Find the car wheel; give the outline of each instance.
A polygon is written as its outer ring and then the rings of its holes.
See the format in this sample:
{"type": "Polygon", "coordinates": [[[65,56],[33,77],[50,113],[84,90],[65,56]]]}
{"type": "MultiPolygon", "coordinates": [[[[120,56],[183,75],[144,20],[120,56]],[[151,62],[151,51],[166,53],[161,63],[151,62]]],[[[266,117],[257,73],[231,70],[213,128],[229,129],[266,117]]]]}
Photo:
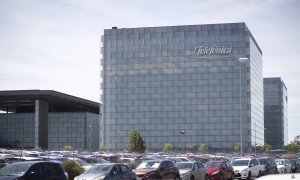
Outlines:
{"type": "Polygon", "coordinates": [[[261,176],[261,172],[260,170],[257,177],[260,177],[261,176]]]}
{"type": "Polygon", "coordinates": [[[249,172],[247,178],[247,180],[251,180],[251,172],[249,172]]]}
{"type": "Polygon", "coordinates": [[[232,172],[230,179],[228,180],[234,180],[234,174],[232,172]]]}
{"type": "Polygon", "coordinates": [[[194,180],[195,179],[194,176],[191,176],[190,180],[194,180]]]}
{"type": "Polygon", "coordinates": [[[180,180],[180,177],[177,176],[175,179],[176,180],[180,180]]]}

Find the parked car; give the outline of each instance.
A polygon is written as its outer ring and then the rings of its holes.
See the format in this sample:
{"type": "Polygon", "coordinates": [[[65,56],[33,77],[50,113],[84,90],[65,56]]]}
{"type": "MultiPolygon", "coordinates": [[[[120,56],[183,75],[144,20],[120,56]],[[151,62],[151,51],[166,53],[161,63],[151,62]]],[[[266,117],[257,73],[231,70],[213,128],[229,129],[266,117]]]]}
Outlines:
{"type": "Polygon", "coordinates": [[[0,179],[3,180],[14,180],[21,179],[40,180],[45,179],[66,180],[68,179],[67,174],[64,170],[59,163],[55,163],[42,161],[29,161],[25,162],[19,162],[7,165],[1,169],[0,170],[0,179]]]}
{"type": "Polygon", "coordinates": [[[290,164],[289,160],[285,159],[276,159],[275,161],[277,165],[278,173],[290,173],[291,171],[291,167],[292,169],[291,162],[290,164]]]}
{"type": "Polygon", "coordinates": [[[240,158],[242,159],[237,159],[233,161],[231,165],[233,166],[234,172],[234,176],[237,178],[246,179],[250,179],[253,177],[258,177],[262,175],[262,167],[257,159],[251,158],[240,158]]]}
{"type": "Polygon", "coordinates": [[[150,179],[174,179],[178,180],[180,179],[180,175],[179,170],[174,164],[171,160],[163,160],[161,161],[150,161],[142,162],[134,171],[138,177],[139,178],[143,180],[150,179]]]}
{"type": "Polygon", "coordinates": [[[258,160],[260,163],[262,167],[262,174],[265,175],[270,174],[274,174],[278,173],[277,168],[277,166],[275,160],[271,157],[261,157],[263,158],[258,158],[258,160]]]}
{"type": "Polygon", "coordinates": [[[136,174],[132,171],[130,167],[124,164],[114,163],[104,163],[102,164],[97,164],[84,172],[84,173],[79,176],[75,177],[74,180],[85,180],[104,179],[123,180],[136,180],[137,178],[136,174]]]}
{"type": "Polygon", "coordinates": [[[205,164],[203,164],[199,162],[180,162],[175,164],[178,168],[180,173],[180,179],[183,180],[208,180],[209,176],[208,177],[208,172],[204,165],[205,164]]]}
{"type": "Polygon", "coordinates": [[[234,178],[234,173],[233,168],[229,162],[230,161],[226,161],[221,160],[217,161],[210,161],[205,164],[205,165],[208,170],[208,172],[210,179],[211,180],[230,179],[232,179],[234,178]]]}
{"type": "Polygon", "coordinates": [[[292,173],[296,173],[300,172],[300,160],[298,159],[290,159],[289,161],[291,162],[292,168],[292,173]]]}

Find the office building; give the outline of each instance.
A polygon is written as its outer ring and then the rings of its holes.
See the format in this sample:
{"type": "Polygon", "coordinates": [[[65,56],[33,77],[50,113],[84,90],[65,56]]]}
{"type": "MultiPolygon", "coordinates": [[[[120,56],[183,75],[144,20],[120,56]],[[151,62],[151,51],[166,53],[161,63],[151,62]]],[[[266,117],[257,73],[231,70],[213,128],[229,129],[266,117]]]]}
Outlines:
{"type": "Polygon", "coordinates": [[[280,77],[274,77],[272,78],[264,78],[264,115],[265,131],[266,143],[271,145],[275,149],[283,149],[288,143],[288,100],[287,89],[284,83],[280,77]]]}
{"type": "Polygon", "coordinates": [[[0,147],[5,148],[32,148],[39,147],[43,149],[57,150],[61,150],[66,146],[72,146],[77,150],[94,150],[99,148],[99,103],[98,103],[59,92],[48,90],[22,90],[18,91],[0,91],[0,147]]]}
{"type": "Polygon", "coordinates": [[[139,130],[144,138],[149,151],[162,151],[164,144],[171,143],[176,151],[185,150],[197,150],[198,144],[207,144],[209,151],[232,152],[236,144],[240,143],[242,134],[242,143],[244,152],[252,152],[255,145],[263,145],[264,139],[263,84],[262,61],[262,51],[245,23],[227,23],[225,24],[214,24],[156,27],[134,28],[119,28],[105,29],[102,38],[103,45],[102,50],[102,76],[103,80],[102,87],[102,111],[100,137],[100,143],[107,146],[113,150],[123,150],[126,146],[129,133],[134,129],[139,130]],[[249,59],[245,62],[240,62],[239,58],[249,59]]]}

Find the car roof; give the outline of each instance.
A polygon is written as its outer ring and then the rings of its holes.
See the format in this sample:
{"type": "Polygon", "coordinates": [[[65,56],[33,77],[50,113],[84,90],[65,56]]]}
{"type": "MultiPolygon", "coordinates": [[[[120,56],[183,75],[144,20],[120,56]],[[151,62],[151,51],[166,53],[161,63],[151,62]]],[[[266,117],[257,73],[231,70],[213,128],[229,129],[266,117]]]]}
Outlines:
{"type": "Polygon", "coordinates": [[[175,164],[190,164],[193,163],[191,164],[196,163],[200,163],[198,162],[191,161],[188,161],[184,162],[179,162],[175,164]]]}
{"type": "MultiPolygon", "coordinates": [[[[53,162],[45,161],[25,161],[21,162],[16,162],[11,164],[20,164],[31,165],[41,163],[51,163],[53,162]]],[[[57,163],[52,163],[55,164],[57,163]]]]}
{"type": "Polygon", "coordinates": [[[241,158],[239,159],[235,159],[234,161],[247,160],[251,160],[256,158],[241,158]]]}

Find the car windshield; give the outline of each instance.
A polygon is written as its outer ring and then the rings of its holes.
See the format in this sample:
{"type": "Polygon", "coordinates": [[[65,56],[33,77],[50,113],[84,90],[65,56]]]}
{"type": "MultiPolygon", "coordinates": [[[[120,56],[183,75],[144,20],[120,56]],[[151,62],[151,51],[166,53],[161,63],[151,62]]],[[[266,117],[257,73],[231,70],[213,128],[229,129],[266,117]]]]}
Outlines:
{"type": "Polygon", "coordinates": [[[80,159],[73,159],[81,166],[87,166],[89,164],[84,161],[80,159]]]}
{"type": "Polygon", "coordinates": [[[153,169],[157,169],[159,167],[160,163],[159,161],[151,161],[147,162],[143,162],[135,169],[150,169],[148,168],[153,169]]]}
{"type": "Polygon", "coordinates": [[[267,159],[258,159],[260,163],[260,164],[265,165],[266,165],[267,159]]]}
{"type": "Polygon", "coordinates": [[[178,163],[175,165],[179,168],[177,169],[192,169],[193,165],[193,163],[178,163]]]}
{"type": "Polygon", "coordinates": [[[284,165],[284,161],[276,161],[276,164],[279,165],[284,165]]]}
{"type": "Polygon", "coordinates": [[[112,165],[108,165],[100,164],[101,165],[96,165],[90,168],[83,173],[85,174],[107,174],[112,167],[112,165]]]}
{"type": "Polygon", "coordinates": [[[220,168],[222,163],[220,162],[207,162],[206,164],[206,168],[220,168]]]}
{"type": "Polygon", "coordinates": [[[6,166],[1,169],[0,170],[0,176],[21,176],[25,174],[31,166],[31,164],[25,164],[21,163],[23,164],[11,164],[6,166]]]}
{"type": "Polygon", "coordinates": [[[232,166],[248,166],[249,160],[236,160],[232,162],[232,166]]]}

